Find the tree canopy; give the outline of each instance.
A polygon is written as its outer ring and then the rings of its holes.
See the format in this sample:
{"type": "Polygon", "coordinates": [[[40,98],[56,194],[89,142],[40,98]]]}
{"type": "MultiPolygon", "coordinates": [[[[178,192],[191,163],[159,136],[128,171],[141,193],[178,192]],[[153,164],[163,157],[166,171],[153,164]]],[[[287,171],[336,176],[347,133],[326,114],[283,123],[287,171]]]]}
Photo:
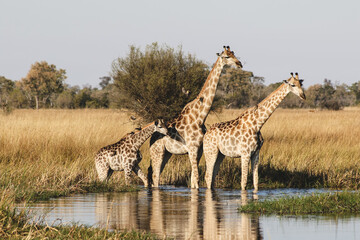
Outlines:
{"type": "Polygon", "coordinates": [[[116,59],[113,63],[112,68],[112,76],[115,84],[124,97],[124,106],[135,111],[141,116],[148,120],[152,120],[161,117],[168,120],[176,116],[188,102],[196,97],[204,83],[209,72],[207,65],[190,54],[185,55],[180,47],[177,51],[167,46],[160,46],[156,43],[146,46],[145,52],[134,46],[130,46],[129,54],[125,57],[116,59]]]}
{"type": "Polygon", "coordinates": [[[34,98],[35,102],[36,109],[40,108],[39,107],[39,102],[41,102],[45,105],[50,98],[53,93],[57,93],[63,91],[63,83],[66,78],[66,70],[62,69],[57,70],[55,64],[49,64],[45,61],[40,61],[42,62],[37,62],[32,65],[26,77],[21,79],[20,84],[22,88],[23,88],[30,98],[34,98]]]}

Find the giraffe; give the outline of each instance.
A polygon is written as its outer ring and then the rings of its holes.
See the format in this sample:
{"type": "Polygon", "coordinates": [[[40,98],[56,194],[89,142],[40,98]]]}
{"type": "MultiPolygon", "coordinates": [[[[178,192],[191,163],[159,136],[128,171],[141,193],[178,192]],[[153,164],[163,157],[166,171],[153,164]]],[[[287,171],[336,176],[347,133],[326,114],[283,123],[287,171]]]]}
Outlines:
{"type": "Polygon", "coordinates": [[[96,155],[95,160],[95,164],[99,179],[102,181],[106,180],[108,181],[114,171],[125,171],[125,180],[126,184],[129,184],[130,176],[132,170],[140,177],[143,182],[145,187],[149,186],[148,185],[148,179],[143,173],[138,165],[142,158],[141,154],[139,149],[144,142],[155,132],[156,132],[162,135],[167,135],[167,129],[163,121],[164,120],[158,120],[151,123],[138,131],[129,133],[124,136],[121,140],[113,144],[107,146],[100,149],[96,155]]]}
{"type": "Polygon", "coordinates": [[[241,189],[245,190],[247,181],[248,167],[250,159],[252,168],[253,176],[254,192],[258,192],[258,178],[259,152],[263,143],[263,139],[260,131],[262,127],[280,103],[287,95],[291,91],[305,101],[305,95],[302,86],[303,80],[298,78],[298,73],[295,73],[295,78],[292,72],[291,77],[283,83],[273,92],[256,106],[246,110],[236,119],[225,122],[217,123],[211,126],[204,136],[203,146],[206,165],[206,170],[205,179],[208,188],[213,188],[213,184],[221,163],[225,156],[234,157],[241,157],[241,166],[242,172],[241,185],[241,189]]]}
{"type": "Polygon", "coordinates": [[[192,169],[191,176],[191,188],[198,188],[198,163],[202,154],[202,142],[204,134],[206,130],[204,124],[210,110],[215,94],[222,70],[225,65],[242,68],[242,64],[235,56],[233,51],[230,51],[230,46],[224,47],[224,50],[221,54],[217,53],[218,57],[202,89],[196,98],[185,106],[178,117],[169,122],[168,126],[169,132],[168,136],[162,136],[158,134],[154,134],[151,138],[150,143],[150,153],[152,164],[148,170],[148,178],[152,173],[153,185],[154,187],[158,187],[161,173],[166,163],[173,154],[184,154],[188,153],[192,169]]]}

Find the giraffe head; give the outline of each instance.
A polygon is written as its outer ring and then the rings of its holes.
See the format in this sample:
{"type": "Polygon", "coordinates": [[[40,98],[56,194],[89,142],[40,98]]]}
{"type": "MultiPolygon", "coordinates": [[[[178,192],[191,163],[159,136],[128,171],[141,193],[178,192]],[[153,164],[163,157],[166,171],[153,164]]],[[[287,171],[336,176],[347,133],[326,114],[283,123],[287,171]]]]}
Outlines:
{"type": "Polygon", "coordinates": [[[162,134],[166,135],[168,134],[168,130],[166,126],[166,125],[162,119],[158,119],[160,120],[156,120],[154,123],[155,127],[154,132],[158,132],[162,134]]]}
{"type": "Polygon", "coordinates": [[[297,71],[294,78],[294,74],[291,71],[291,76],[288,80],[284,80],[285,83],[289,85],[290,89],[290,91],[294,93],[294,94],[298,96],[303,100],[307,99],[306,98],[302,86],[303,79],[299,79],[299,77],[297,71]]]}
{"type": "Polygon", "coordinates": [[[217,53],[217,54],[222,60],[225,66],[226,65],[231,66],[235,66],[239,68],[241,68],[243,67],[241,63],[235,56],[233,51],[230,51],[230,47],[228,46],[224,46],[224,51],[220,54],[221,53],[217,53]]]}

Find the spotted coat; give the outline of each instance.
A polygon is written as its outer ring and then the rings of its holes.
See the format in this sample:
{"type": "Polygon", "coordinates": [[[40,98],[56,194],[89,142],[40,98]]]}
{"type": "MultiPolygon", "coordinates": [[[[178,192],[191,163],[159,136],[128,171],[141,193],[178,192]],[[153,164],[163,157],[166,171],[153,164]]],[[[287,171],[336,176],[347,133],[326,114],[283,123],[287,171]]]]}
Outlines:
{"type": "Polygon", "coordinates": [[[148,186],[148,180],[141,170],[138,164],[142,159],[139,149],[144,142],[155,132],[157,132],[162,135],[167,134],[167,129],[164,124],[162,120],[152,123],[140,130],[126,134],[121,140],[113,144],[107,146],[100,149],[96,155],[95,160],[95,164],[99,179],[102,181],[109,179],[114,171],[125,171],[125,180],[126,184],[129,184],[131,173],[132,170],[140,177],[144,184],[144,186],[148,186]]]}

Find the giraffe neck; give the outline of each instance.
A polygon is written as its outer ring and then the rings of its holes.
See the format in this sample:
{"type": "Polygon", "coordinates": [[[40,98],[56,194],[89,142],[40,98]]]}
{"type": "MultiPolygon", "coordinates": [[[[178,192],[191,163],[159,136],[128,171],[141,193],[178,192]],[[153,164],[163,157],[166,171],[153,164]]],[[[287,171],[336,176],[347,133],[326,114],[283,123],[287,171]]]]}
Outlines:
{"type": "Polygon", "coordinates": [[[151,123],[140,130],[135,132],[132,136],[133,141],[133,145],[136,149],[140,148],[143,143],[154,133],[155,127],[155,123],[153,122],[151,123]]]}
{"type": "Polygon", "coordinates": [[[199,116],[204,122],[209,112],[213,102],[221,73],[224,66],[224,64],[220,56],[217,60],[208,76],[206,81],[203,87],[198,95],[196,99],[199,99],[202,103],[202,107],[200,108],[200,112],[199,116]]]}
{"type": "Polygon", "coordinates": [[[260,130],[261,128],[269,118],[278,106],[280,104],[290,91],[289,87],[287,84],[283,83],[283,84],[278,87],[278,88],[262,101],[257,105],[257,109],[255,109],[257,118],[256,125],[257,125],[257,129],[260,130]]]}

